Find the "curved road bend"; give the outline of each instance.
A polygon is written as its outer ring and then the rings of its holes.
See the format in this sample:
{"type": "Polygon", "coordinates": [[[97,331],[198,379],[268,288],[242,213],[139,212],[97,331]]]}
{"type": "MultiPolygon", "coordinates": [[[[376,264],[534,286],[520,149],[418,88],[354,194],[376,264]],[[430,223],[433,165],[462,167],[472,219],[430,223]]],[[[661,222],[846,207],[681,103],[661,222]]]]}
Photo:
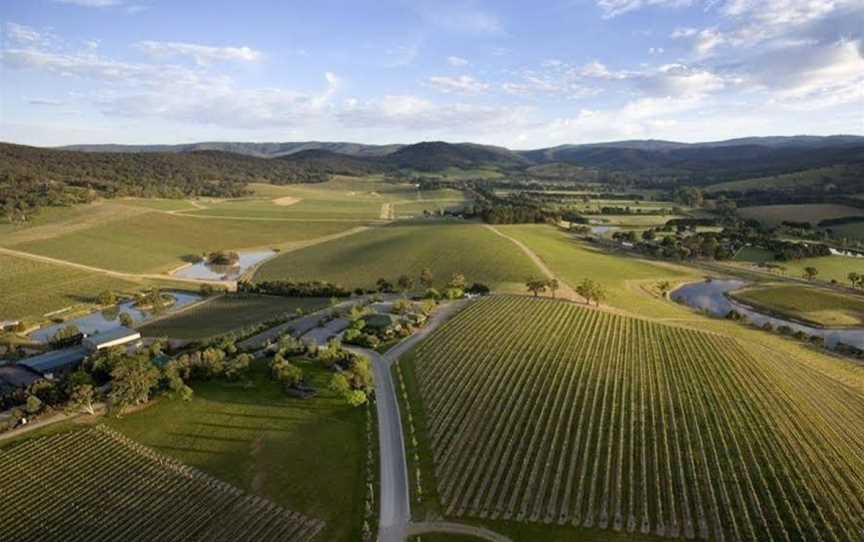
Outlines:
{"type": "Polygon", "coordinates": [[[466,304],[465,300],[450,303],[438,309],[423,328],[382,355],[372,350],[355,347],[346,347],[352,351],[367,357],[373,362],[379,432],[381,486],[380,491],[380,509],[379,542],[403,542],[408,533],[409,524],[411,520],[410,503],[410,494],[404,440],[397,396],[390,369],[395,361],[433,331],[466,304]]]}

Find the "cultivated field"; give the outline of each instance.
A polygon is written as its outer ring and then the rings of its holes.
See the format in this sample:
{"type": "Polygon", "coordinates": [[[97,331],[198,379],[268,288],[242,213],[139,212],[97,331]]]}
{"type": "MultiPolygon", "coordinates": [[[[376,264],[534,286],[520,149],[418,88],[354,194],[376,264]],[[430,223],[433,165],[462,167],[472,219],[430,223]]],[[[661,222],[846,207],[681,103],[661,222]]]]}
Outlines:
{"type": "Polygon", "coordinates": [[[799,205],[776,205],[745,207],[738,210],[739,214],[745,218],[758,220],[767,224],[775,225],[784,221],[817,223],[822,220],[836,218],[855,216],[864,216],[864,209],[860,209],[843,205],[827,204],[801,204],[799,205]]]}
{"type": "Polygon", "coordinates": [[[806,267],[814,267],[818,272],[815,281],[820,282],[830,282],[834,280],[840,283],[848,285],[848,276],[850,272],[864,273],[864,258],[860,258],[841,256],[831,256],[808,258],[795,261],[776,261],[767,252],[756,249],[746,253],[742,250],[736,261],[758,263],[768,261],[783,267],[778,272],[790,277],[801,278],[806,267]]]}
{"type": "Polygon", "coordinates": [[[138,330],[146,337],[167,337],[176,339],[201,340],[265,322],[280,317],[293,316],[298,308],[308,312],[328,306],[328,300],[320,298],[289,298],[270,296],[246,295],[228,295],[207,302],[203,304],[143,326],[138,330]]]}
{"type": "Polygon", "coordinates": [[[323,529],[323,523],[286,510],[268,501],[245,494],[238,489],[140,445],[104,427],[96,427],[31,440],[0,452],[0,529],[4,540],[58,542],[106,540],[140,541],[173,540],[204,541],[310,541],[323,529]]]}
{"type": "Polygon", "coordinates": [[[734,339],[589,309],[567,302],[503,296],[477,301],[426,339],[401,366],[414,396],[412,412],[421,440],[421,451],[434,467],[425,473],[424,499],[436,498],[444,515],[493,523],[505,534],[514,522],[536,523],[534,540],[542,540],[543,524],[571,526],[571,536],[560,536],[561,527],[548,527],[555,540],[581,539],[588,528],[714,540],[860,540],[864,521],[864,397],[806,365],[752,344],[744,345],[734,339]]]}
{"type": "Polygon", "coordinates": [[[845,295],[826,289],[794,285],[770,285],[744,289],[733,292],[731,296],[745,303],[764,308],[770,311],[788,315],[795,319],[808,321],[825,326],[840,326],[861,325],[864,321],[864,297],[845,295]]]}
{"type": "Polygon", "coordinates": [[[455,272],[463,273],[469,282],[476,281],[501,289],[523,290],[526,277],[540,274],[533,264],[516,246],[480,225],[457,222],[431,222],[416,224],[397,224],[373,229],[346,238],[328,242],[277,257],[262,265],[253,278],[257,281],[282,279],[299,280],[324,280],[350,287],[373,288],[378,277],[394,281],[404,273],[416,279],[424,268],[431,268],[437,286],[444,286],[455,272]]]}
{"type": "Polygon", "coordinates": [[[2,275],[0,282],[0,320],[17,319],[27,316],[38,316],[63,308],[92,301],[103,290],[130,291],[139,289],[141,285],[96,273],[0,254],[0,268],[2,275]]]}

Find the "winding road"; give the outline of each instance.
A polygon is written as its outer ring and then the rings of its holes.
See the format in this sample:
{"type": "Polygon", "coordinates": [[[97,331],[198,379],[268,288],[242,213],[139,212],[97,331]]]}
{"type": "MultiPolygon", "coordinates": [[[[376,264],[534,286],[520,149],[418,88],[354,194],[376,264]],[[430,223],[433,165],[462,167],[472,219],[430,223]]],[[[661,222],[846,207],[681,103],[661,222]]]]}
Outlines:
{"type": "Polygon", "coordinates": [[[392,348],[382,355],[372,350],[356,347],[347,347],[353,352],[366,356],[372,361],[375,378],[376,403],[379,431],[380,463],[380,503],[379,542],[402,542],[410,535],[433,532],[442,532],[467,534],[495,542],[508,542],[507,538],[482,528],[450,522],[411,523],[410,495],[404,439],[397,395],[391,372],[391,368],[396,361],[463,307],[469,301],[461,300],[452,302],[439,308],[424,327],[392,348]]]}

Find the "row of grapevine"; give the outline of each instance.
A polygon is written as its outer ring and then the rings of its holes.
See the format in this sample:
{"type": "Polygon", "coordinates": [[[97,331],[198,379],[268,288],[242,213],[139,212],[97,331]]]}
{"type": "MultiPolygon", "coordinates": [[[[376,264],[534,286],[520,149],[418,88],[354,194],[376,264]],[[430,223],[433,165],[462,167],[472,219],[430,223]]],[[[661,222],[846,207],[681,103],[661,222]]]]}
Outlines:
{"type": "Polygon", "coordinates": [[[864,396],[797,360],[723,336],[592,310],[570,303],[513,296],[494,296],[471,305],[418,346],[414,364],[442,507],[447,515],[548,523],[724,541],[751,540],[861,540],[864,527],[864,396]]]}
{"type": "Polygon", "coordinates": [[[155,452],[107,428],[101,426],[35,439],[0,453],[0,530],[4,540],[29,541],[190,541],[235,541],[240,540],[305,542],[314,538],[323,527],[323,523],[286,510],[265,499],[245,494],[238,489],[155,452]]]}

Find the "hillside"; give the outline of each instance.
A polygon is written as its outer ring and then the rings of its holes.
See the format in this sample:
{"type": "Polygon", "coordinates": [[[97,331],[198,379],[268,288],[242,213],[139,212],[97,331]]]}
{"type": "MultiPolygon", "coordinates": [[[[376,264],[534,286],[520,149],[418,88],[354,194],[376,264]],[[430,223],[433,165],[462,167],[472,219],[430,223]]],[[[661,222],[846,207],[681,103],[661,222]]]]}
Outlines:
{"type": "Polygon", "coordinates": [[[504,167],[527,165],[528,161],[518,154],[503,148],[497,147],[464,143],[460,144],[454,144],[442,142],[424,142],[406,146],[386,156],[385,161],[399,168],[423,171],[437,171],[452,167],[468,168],[485,165],[493,165],[504,167]]]}

